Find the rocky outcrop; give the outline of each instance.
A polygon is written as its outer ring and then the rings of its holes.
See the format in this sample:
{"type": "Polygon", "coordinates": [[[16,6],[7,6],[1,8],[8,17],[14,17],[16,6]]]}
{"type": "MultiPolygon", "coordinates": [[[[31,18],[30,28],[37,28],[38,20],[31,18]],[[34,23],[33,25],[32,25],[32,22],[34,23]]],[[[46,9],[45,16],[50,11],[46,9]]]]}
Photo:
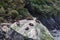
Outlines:
{"type": "MultiPolygon", "coordinates": [[[[34,20],[20,20],[19,23],[20,21],[20,26],[17,25],[15,21],[15,23],[11,25],[12,26],[10,27],[18,33],[28,38],[32,38],[30,39],[36,40],[54,40],[53,37],[48,30],[41,22],[39,23],[38,23],[34,20]]],[[[29,39],[28,39],[28,40],[29,40],[29,39]]]]}
{"type": "Polygon", "coordinates": [[[39,21],[34,18],[34,20],[29,20],[23,19],[25,20],[21,20],[18,22],[16,22],[12,24],[9,24],[12,26],[7,26],[7,24],[3,25],[3,23],[1,27],[0,25],[0,36],[1,34],[0,39],[3,40],[54,40],[53,36],[52,36],[46,27],[39,21]]]}

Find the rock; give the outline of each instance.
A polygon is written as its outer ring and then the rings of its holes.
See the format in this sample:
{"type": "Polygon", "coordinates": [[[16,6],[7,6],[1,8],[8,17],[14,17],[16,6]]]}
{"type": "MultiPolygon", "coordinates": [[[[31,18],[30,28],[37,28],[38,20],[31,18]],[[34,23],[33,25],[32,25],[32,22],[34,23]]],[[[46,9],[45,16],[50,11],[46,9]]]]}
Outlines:
{"type": "MultiPolygon", "coordinates": [[[[30,39],[36,40],[54,40],[53,37],[45,26],[41,23],[40,24],[38,23],[34,20],[20,20],[20,27],[17,26],[16,23],[13,23],[11,26],[11,28],[17,32],[18,33],[28,38],[32,38],[30,39]],[[35,26],[30,26],[33,24],[35,26]],[[28,24],[31,23],[30,25],[28,24]]],[[[29,40],[29,39],[28,39],[28,40],[29,40]]]]}
{"type": "Polygon", "coordinates": [[[9,38],[9,39],[14,40],[24,40],[24,36],[16,32],[16,31],[12,29],[8,32],[9,38]]]}
{"type": "Polygon", "coordinates": [[[0,29],[0,40],[2,40],[6,37],[5,36],[6,33],[0,29]]]}

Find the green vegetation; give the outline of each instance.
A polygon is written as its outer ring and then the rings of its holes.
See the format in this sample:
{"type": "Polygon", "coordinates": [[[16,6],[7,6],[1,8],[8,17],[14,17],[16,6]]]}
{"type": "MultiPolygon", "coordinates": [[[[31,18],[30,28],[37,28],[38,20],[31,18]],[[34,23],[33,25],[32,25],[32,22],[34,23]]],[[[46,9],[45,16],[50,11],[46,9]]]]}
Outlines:
{"type": "MultiPolygon", "coordinates": [[[[32,14],[31,16],[31,11],[30,13],[31,9],[30,11],[28,9],[31,8],[32,9],[32,13],[34,13],[34,16],[36,14],[40,14],[44,16],[45,18],[46,16],[51,17],[53,15],[59,17],[60,17],[59,12],[60,14],[59,10],[60,12],[60,1],[58,0],[28,0],[30,1],[26,0],[0,0],[0,23],[5,22],[15,22],[15,20],[20,19],[18,20],[23,19],[33,19],[32,14]],[[29,3],[30,3],[30,4],[29,5],[29,3]],[[26,6],[26,7],[25,8],[25,6],[26,6]],[[30,6],[32,7],[29,7],[30,6]]],[[[42,37],[44,37],[41,39],[46,40],[53,40],[48,33],[47,35],[47,32],[45,31],[46,30],[41,28],[41,31],[43,35],[42,37]]],[[[26,40],[29,40],[27,38],[26,36],[26,40]]],[[[41,26],[42,27],[40,24],[39,28],[41,26]]],[[[15,29],[16,29],[16,28],[15,27],[15,29]]]]}
{"type": "MultiPolygon", "coordinates": [[[[0,0],[0,18],[1,16],[4,20],[5,18],[4,23],[6,19],[7,22],[11,21],[10,22],[13,20],[14,21],[17,19],[24,19],[28,18],[32,19],[32,17],[26,8],[24,8],[25,4],[24,5],[24,0],[0,0]]],[[[2,21],[1,20],[1,22],[2,22],[2,21]]]]}
{"type": "Polygon", "coordinates": [[[57,0],[30,0],[31,1],[31,6],[33,10],[37,9],[38,13],[40,13],[41,15],[45,15],[45,16],[48,15],[50,17],[50,16],[54,15],[54,16],[57,16],[58,12],[60,11],[60,7],[59,6],[60,6],[60,3],[59,3],[60,1],[57,0]],[[41,13],[40,12],[41,12],[41,13]]]}
{"type": "Polygon", "coordinates": [[[25,18],[30,19],[32,19],[32,17],[30,13],[32,12],[29,12],[28,8],[27,7],[28,6],[32,6],[29,8],[33,8],[32,9],[33,14],[35,11],[35,14],[38,14],[38,13],[42,15],[45,17],[47,16],[50,17],[53,15],[57,17],[59,17],[60,17],[59,13],[60,13],[59,10],[60,12],[60,1],[58,0],[28,0],[30,1],[24,0],[0,0],[0,17],[2,17],[7,20],[9,20],[5,17],[12,17],[10,18],[15,20],[16,19],[27,19],[25,18]],[[13,10],[16,11],[12,13],[11,11],[13,10]],[[26,8],[25,7],[26,4],[26,8]],[[29,5],[29,3],[30,3],[30,4],[29,5]],[[16,13],[15,14],[15,12],[16,12],[16,13]],[[37,12],[37,13],[36,13],[36,12],[37,12]],[[59,15],[59,16],[58,16],[58,15],[59,15]]]}

